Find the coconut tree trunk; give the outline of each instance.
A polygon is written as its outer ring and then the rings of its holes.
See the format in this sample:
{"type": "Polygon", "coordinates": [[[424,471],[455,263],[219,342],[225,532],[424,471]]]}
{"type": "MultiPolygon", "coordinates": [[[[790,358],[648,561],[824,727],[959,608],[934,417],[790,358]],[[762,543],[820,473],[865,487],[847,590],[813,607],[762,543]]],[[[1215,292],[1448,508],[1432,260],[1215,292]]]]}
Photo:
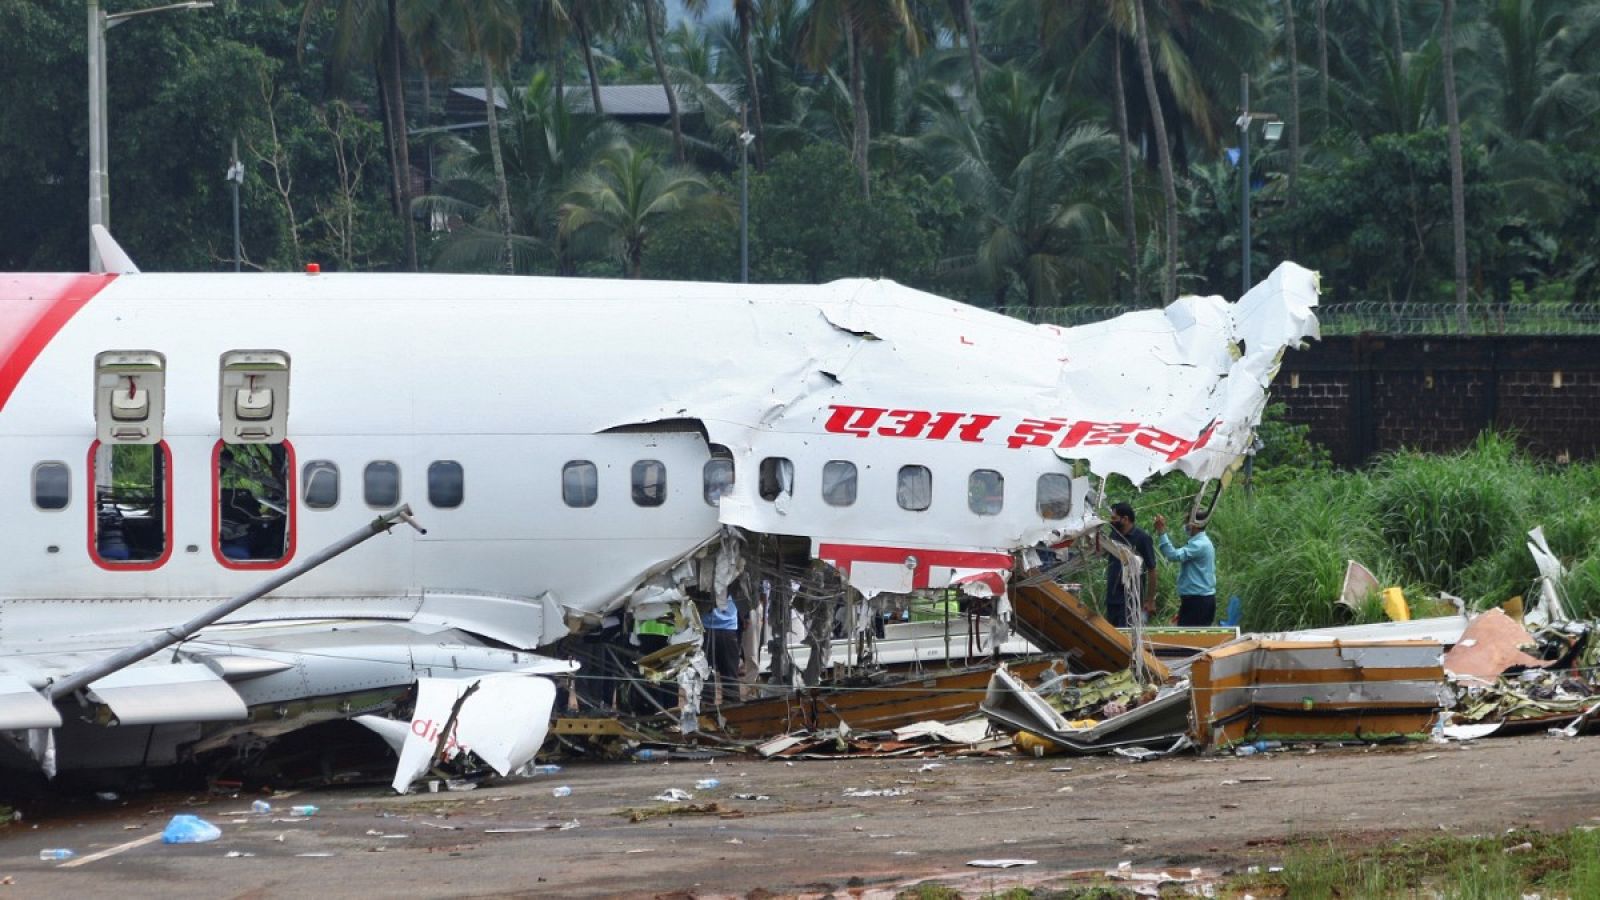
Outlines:
{"type": "Polygon", "coordinates": [[[380,57],[374,68],[374,82],[378,87],[376,96],[380,115],[387,160],[390,166],[389,187],[392,212],[398,219],[402,214],[400,176],[401,171],[398,144],[395,138],[396,128],[391,108],[387,68],[384,55],[380,57]]]}
{"type": "Polygon", "coordinates": [[[764,169],[764,126],[759,88],[756,79],[751,43],[752,22],[751,17],[753,13],[747,0],[741,3],[736,0],[735,5],[739,28],[741,50],[746,77],[747,103],[754,118],[755,153],[757,171],[764,169]]]}
{"type": "Polygon", "coordinates": [[[1127,255],[1127,269],[1126,278],[1129,290],[1128,300],[1136,304],[1141,293],[1136,221],[1133,186],[1133,169],[1134,165],[1129,130],[1123,74],[1122,42],[1120,35],[1112,34],[1114,53],[1113,65],[1114,85],[1114,107],[1122,160],[1122,216],[1127,255]]]}
{"type": "Polygon", "coordinates": [[[1172,157],[1167,135],[1167,130],[1157,91],[1143,0],[1135,0],[1134,5],[1140,62],[1144,84],[1157,144],[1165,206],[1165,274],[1162,293],[1163,305],[1175,301],[1177,288],[1178,240],[1177,201],[1172,157]]]}
{"type": "Polygon", "coordinates": [[[580,42],[591,91],[594,113],[598,116],[604,114],[599,85],[597,71],[594,63],[590,32],[587,23],[581,18],[575,18],[574,23],[580,42]]]}
{"type": "Polygon", "coordinates": [[[1463,334],[1469,329],[1467,303],[1467,272],[1464,197],[1464,179],[1460,122],[1453,57],[1454,49],[1453,21],[1455,9],[1455,0],[1443,0],[1442,31],[1443,70],[1445,82],[1445,102],[1448,125],[1455,283],[1458,326],[1463,334]]]}
{"type": "Polygon", "coordinates": [[[660,49],[655,18],[655,0],[641,0],[644,14],[645,26],[654,66],[666,94],[675,159],[678,164],[684,164],[686,160],[679,107],[674,88],[667,74],[660,49]]]}
{"type": "Polygon", "coordinates": [[[966,35],[967,47],[973,82],[973,102],[977,103],[979,87],[981,83],[981,52],[976,22],[972,7],[972,0],[956,0],[966,35]]]}
{"type": "Polygon", "coordinates": [[[397,0],[389,0],[385,40],[384,68],[388,69],[385,88],[388,92],[386,99],[394,127],[395,155],[399,170],[397,195],[401,210],[401,220],[406,258],[406,269],[417,272],[418,264],[416,242],[412,216],[412,193],[410,160],[402,78],[401,39],[397,19],[397,0]]]}
{"type": "Polygon", "coordinates": [[[483,73],[486,92],[486,112],[488,136],[496,186],[497,214],[502,238],[500,267],[507,274],[514,274],[514,261],[512,241],[512,223],[509,199],[509,188],[503,158],[496,104],[494,70],[489,56],[485,53],[482,58],[483,73]]]}
{"type": "Polygon", "coordinates": [[[1297,35],[1294,14],[1294,0],[1284,0],[1285,28],[1289,70],[1290,102],[1289,132],[1290,142],[1290,157],[1286,193],[1286,207],[1293,210],[1295,202],[1295,190],[1300,154],[1300,100],[1297,49],[1297,35]]]}
{"type": "Polygon", "coordinates": [[[845,33],[847,54],[849,59],[849,74],[852,109],[852,159],[858,171],[863,199],[870,199],[870,174],[868,156],[870,132],[870,114],[866,103],[864,91],[864,70],[861,48],[862,36],[857,33],[857,27],[853,17],[846,25],[845,33]]]}
{"type": "Polygon", "coordinates": [[[1405,56],[1405,48],[1399,0],[1391,0],[1390,5],[1391,18],[1393,30],[1393,40],[1397,63],[1403,82],[1405,78],[1407,67],[1405,56]]]}
{"type": "Polygon", "coordinates": [[[1329,87],[1330,79],[1328,55],[1326,12],[1328,0],[1316,0],[1316,24],[1317,30],[1320,102],[1323,115],[1323,126],[1324,132],[1331,124],[1331,112],[1329,104],[1329,87]]]}

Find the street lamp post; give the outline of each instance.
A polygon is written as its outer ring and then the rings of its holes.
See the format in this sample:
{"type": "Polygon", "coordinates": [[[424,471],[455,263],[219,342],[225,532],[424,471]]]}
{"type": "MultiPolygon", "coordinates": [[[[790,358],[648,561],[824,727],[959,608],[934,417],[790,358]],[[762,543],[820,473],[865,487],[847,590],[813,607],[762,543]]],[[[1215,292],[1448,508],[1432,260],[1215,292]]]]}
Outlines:
{"type": "MultiPolygon", "coordinates": [[[[109,185],[108,162],[105,35],[108,30],[127,20],[138,16],[165,11],[211,8],[214,4],[211,0],[187,0],[167,5],[107,15],[100,6],[100,0],[86,0],[88,23],[87,52],[89,95],[89,142],[90,146],[89,181],[89,224],[109,228],[109,185]]],[[[103,268],[91,234],[90,243],[90,272],[102,272],[103,268]]]]}
{"type": "Polygon", "coordinates": [[[1241,297],[1252,288],[1251,259],[1252,240],[1250,211],[1251,197],[1251,176],[1249,143],[1251,122],[1256,119],[1266,119],[1264,135],[1269,143],[1275,143],[1281,134],[1283,123],[1273,114],[1266,112],[1251,112],[1249,97],[1249,74],[1241,74],[1241,113],[1236,122],[1240,132],[1241,213],[1242,253],[1242,280],[1241,297]]]}
{"type": "Polygon", "coordinates": [[[237,150],[237,141],[235,137],[230,165],[225,175],[225,180],[229,181],[232,198],[233,252],[234,270],[237,274],[241,270],[242,248],[240,233],[240,220],[239,189],[243,182],[245,170],[243,163],[239,160],[237,150]]]}
{"type": "Polygon", "coordinates": [[[741,107],[741,131],[738,137],[740,148],[740,283],[749,283],[748,234],[748,157],[749,147],[755,136],[747,129],[747,107],[741,107]]]}

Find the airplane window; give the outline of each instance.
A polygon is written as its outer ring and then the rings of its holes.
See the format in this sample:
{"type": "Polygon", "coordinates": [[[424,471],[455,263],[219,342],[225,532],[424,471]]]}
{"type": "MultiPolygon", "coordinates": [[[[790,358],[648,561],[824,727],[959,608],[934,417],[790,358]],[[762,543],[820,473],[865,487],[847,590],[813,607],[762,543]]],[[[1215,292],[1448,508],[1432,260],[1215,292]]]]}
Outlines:
{"type": "Polygon", "coordinates": [[[916,465],[907,465],[899,469],[897,485],[897,502],[901,508],[912,511],[922,511],[931,507],[931,472],[927,467],[916,465]]]}
{"type": "Polygon", "coordinates": [[[1004,494],[1004,478],[998,471],[981,469],[972,472],[969,477],[968,501],[970,510],[977,515],[984,516],[998,515],[1003,508],[1004,494]]]}
{"type": "Polygon", "coordinates": [[[453,461],[436,461],[430,464],[428,471],[428,492],[430,505],[440,508],[456,508],[462,504],[464,493],[464,471],[460,463],[453,461]]]}
{"type": "Polygon", "coordinates": [[[304,504],[311,509],[329,509],[337,505],[339,497],[339,469],[333,462],[325,460],[316,460],[305,463],[302,472],[304,504]]]}
{"type": "Polygon", "coordinates": [[[216,453],[216,488],[215,549],[224,565],[231,563],[278,563],[288,556],[292,548],[290,524],[290,481],[292,466],[289,450],[284,443],[231,445],[219,443],[216,453]]]}
{"type": "Polygon", "coordinates": [[[786,458],[770,457],[762,460],[760,464],[758,488],[759,495],[763,500],[774,501],[784,494],[792,495],[794,487],[794,469],[792,461],[786,458]]]}
{"type": "Polygon", "coordinates": [[[92,493],[95,510],[93,550],[98,561],[113,564],[136,563],[158,563],[167,555],[170,525],[167,477],[171,462],[165,445],[103,445],[97,445],[91,475],[92,493]]]}
{"type": "Polygon", "coordinates": [[[706,503],[714,507],[719,506],[721,498],[731,493],[735,481],[734,462],[731,458],[713,458],[706,463],[703,469],[703,496],[706,503]]]}
{"type": "Polygon", "coordinates": [[[1045,474],[1038,477],[1036,507],[1041,518],[1052,520],[1065,519],[1071,512],[1071,482],[1068,476],[1060,474],[1045,474]]]}
{"type": "Polygon", "coordinates": [[[632,497],[635,504],[642,507],[657,507],[663,505],[666,499],[666,470],[664,464],[655,460],[639,460],[632,465],[632,497]]]}
{"type": "Polygon", "coordinates": [[[35,466],[33,473],[33,493],[35,506],[41,510],[60,510],[67,507],[70,497],[70,470],[64,462],[42,462],[35,466]]]}
{"type": "Polygon", "coordinates": [[[563,499],[567,506],[577,508],[587,508],[595,505],[597,498],[597,469],[594,463],[584,460],[566,462],[562,471],[562,491],[563,499]]]}
{"type": "Polygon", "coordinates": [[[401,493],[400,469],[396,463],[389,461],[373,461],[366,466],[364,474],[364,498],[367,505],[377,508],[390,508],[399,504],[401,493]]]}
{"type": "Polygon", "coordinates": [[[857,496],[857,467],[850,461],[832,460],[825,463],[822,473],[822,497],[829,506],[844,507],[853,505],[857,496]]]}

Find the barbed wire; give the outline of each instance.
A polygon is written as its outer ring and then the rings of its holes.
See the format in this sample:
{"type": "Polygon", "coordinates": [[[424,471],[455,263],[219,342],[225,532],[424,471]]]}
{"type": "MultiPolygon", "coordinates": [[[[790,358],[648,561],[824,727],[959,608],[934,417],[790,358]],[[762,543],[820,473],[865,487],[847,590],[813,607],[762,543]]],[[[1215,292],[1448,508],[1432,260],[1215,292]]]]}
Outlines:
{"type": "MultiPolygon", "coordinates": [[[[1600,304],[1469,305],[1466,331],[1462,330],[1456,305],[1450,304],[1361,301],[1321,305],[1316,309],[1323,336],[1369,334],[1396,336],[1443,336],[1462,335],[1555,336],[1600,334],[1600,304]]],[[[1055,307],[1006,306],[995,311],[1033,323],[1071,327],[1103,321],[1134,311],[1149,311],[1153,308],[1127,305],[1082,305],[1055,307]]]]}

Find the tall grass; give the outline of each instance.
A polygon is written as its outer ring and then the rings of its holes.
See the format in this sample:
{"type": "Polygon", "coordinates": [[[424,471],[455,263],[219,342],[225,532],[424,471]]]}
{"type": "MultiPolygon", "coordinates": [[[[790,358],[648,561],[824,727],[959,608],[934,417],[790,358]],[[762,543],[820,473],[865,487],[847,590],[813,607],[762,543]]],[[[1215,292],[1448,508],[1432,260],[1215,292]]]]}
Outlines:
{"type": "MultiPolygon", "coordinates": [[[[1526,547],[1526,532],[1542,524],[1552,549],[1573,571],[1566,588],[1575,615],[1600,616],[1600,464],[1549,465],[1521,456],[1510,438],[1486,434],[1468,449],[1448,455],[1395,452],[1361,472],[1277,466],[1248,493],[1237,486],[1222,497],[1209,531],[1218,550],[1219,614],[1231,594],[1242,597],[1244,629],[1255,631],[1288,630],[1370,620],[1380,613],[1374,603],[1354,612],[1336,604],[1347,559],[1364,563],[1385,586],[1401,586],[1418,614],[1434,614],[1446,608],[1425,599],[1447,591],[1481,608],[1527,593],[1537,573],[1526,547]]],[[[1145,528],[1152,512],[1164,511],[1177,529],[1194,483],[1167,477],[1134,500],[1145,528]]],[[[1163,566],[1162,595],[1172,597],[1175,566],[1163,566]]]]}

